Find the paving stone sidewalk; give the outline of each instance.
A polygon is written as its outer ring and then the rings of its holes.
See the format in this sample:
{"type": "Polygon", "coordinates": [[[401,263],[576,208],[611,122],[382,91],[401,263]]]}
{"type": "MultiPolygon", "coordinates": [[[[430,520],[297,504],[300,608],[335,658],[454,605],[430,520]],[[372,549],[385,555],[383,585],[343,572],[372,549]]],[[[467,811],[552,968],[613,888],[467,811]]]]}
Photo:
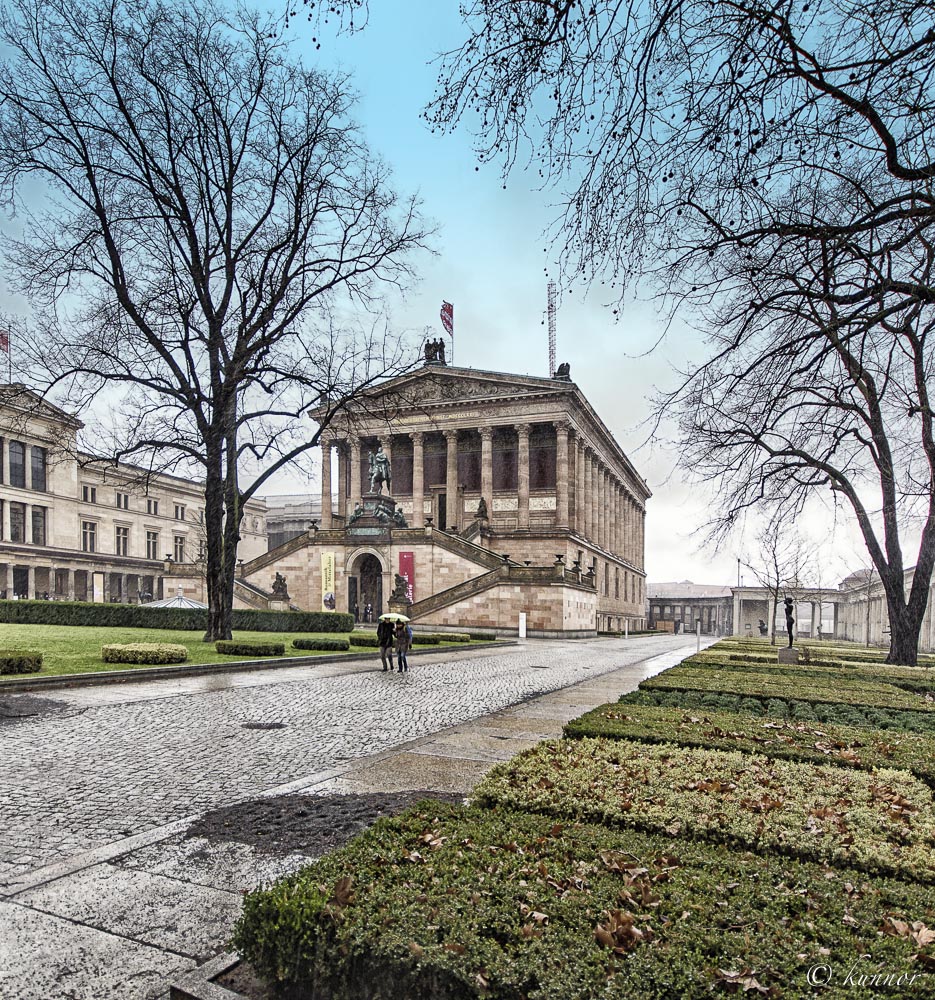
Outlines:
{"type": "Polygon", "coordinates": [[[308,862],[306,856],[269,857],[233,841],[219,844],[184,836],[193,819],[205,810],[254,797],[299,791],[314,794],[427,789],[467,793],[491,766],[544,738],[560,735],[563,722],[619,695],[695,650],[695,638],[658,636],[569,642],[533,641],[506,650],[435,654],[414,660],[409,674],[384,675],[376,665],[328,665],[50,693],[61,705],[48,715],[5,724],[1,733],[7,766],[0,777],[0,998],[17,1000],[163,1000],[170,980],[224,949],[244,891],[308,862]]]}

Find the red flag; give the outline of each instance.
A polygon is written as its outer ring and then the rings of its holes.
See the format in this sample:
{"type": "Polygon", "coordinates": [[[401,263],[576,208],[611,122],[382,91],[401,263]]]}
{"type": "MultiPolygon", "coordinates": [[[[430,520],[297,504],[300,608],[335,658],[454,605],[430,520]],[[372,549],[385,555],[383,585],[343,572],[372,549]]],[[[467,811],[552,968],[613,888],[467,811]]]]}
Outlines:
{"type": "Polygon", "coordinates": [[[9,336],[8,332],[0,331],[0,351],[4,352],[9,353],[10,347],[9,336]]]}
{"type": "Polygon", "coordinates": [[[445,330],[450,336],[453,336],[453,305],[447,301],[443,301],[440,313],[440,317],[445,330]]]}

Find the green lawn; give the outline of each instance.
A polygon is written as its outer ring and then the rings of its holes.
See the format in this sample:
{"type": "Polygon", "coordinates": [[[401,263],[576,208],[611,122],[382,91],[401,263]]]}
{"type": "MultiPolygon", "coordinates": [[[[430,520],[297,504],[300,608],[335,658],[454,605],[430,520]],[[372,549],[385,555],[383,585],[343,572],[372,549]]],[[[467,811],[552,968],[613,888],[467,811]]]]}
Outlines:
{"type": "MultiPolygon", "coordinates": [[[[35,650],[43,653],[43,667],[40,673],[23,675],[5,675],[0,678],[0,683],[27,680],[35,677],[114,670],[139,669],[140,664],[106,664],[101,660],[100,651],[103,644],[149,642],[183,644],[189,651],[188,664],[221,663],[235,662],[238,658],[217,653],[213,643],[202,643],[202,632],[153,629],[7,624],[0,624],[0,649],[35,650]]],[[[278,633],[239,631],[234,633],[236,639],[256,641],[285,641],[287,656],[321,656],[323,652],[292,649],[293,638],[310,637],[310,633],[278,633]]],[[[315,638],[346,638],[348,634],[314,633],[315,638]]],[[[350,652],[368,652],[352,646],[350,652]]]]}

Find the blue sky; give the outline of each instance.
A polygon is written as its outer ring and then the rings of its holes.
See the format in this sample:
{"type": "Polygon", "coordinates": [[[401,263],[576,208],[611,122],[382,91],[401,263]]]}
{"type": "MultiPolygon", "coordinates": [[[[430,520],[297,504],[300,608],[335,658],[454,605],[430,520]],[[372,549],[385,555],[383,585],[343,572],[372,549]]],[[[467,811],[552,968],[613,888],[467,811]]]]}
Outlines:
{"type": "MultiPolygon", "coordinates": [[[[455,4],[416,0],[372,0],[368,26],[358,34],[337,36],[330,26],[312,29],[300,11],[291,28],[296,53],[308,64],[348,70],[360,97],[356,115],[373,150],[392,166],[401,193],[419,192],[426,215],[438,224],[437,255],[419,261],[420,282],[403,301],[392,302],[392,319],[396,325],[418,329],[432,324],[441,332],[437,313],[443,298],[455,304],[455,364],[491,370],[537,375],[547,375],[546,282],[543,231],[554,216],[558,191],[534,189],[536,178],[515,170],[504,189],[497,165],[477,165],[468,129],[449,135],[432,134],[421,115],[435,88],[437,54],[458,44],[464,33],[455,4]]],[[[563,295],[558,315],[557,360],[570,362],[572,375],[654,491],[647,513],[647,570],[650,581],[689,579],[699,583],[736,583],[738,555],[753,562],[755,546],[748,535],[717,551],[700,548],[696,530],[706,518],[710,495],[686,482],[676,467],[677,447],[644,446],[652,389],[672,384],[676,370],[704,348],[698,333],[676,323],[653,352],[664,331],[661,319],[649,301],[627,303],[618,319],[597,291],[577,288],[563,295]]],[[[832,540],[828,519],[819,515],[803,520],[798,529],[827,548],[822,556],[824,585],[861,563],[860,540],[840,527],[832,540]]],[[[300,488],[298,481],[282,481],[282,492],[300,488]]]]}

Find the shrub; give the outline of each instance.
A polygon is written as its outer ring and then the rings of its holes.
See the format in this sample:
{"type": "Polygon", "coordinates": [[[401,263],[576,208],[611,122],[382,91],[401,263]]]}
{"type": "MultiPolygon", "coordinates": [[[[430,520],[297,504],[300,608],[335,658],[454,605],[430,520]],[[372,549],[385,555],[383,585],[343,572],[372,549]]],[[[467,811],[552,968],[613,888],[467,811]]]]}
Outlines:
{"type": "Polygon", "coordinates": [[[349,644],[353,646],[366,647],[378,647],[378,641],[375,633],[352,633],[349,637],[349,644]]]}
{"type": "Polygon", "coordinates": [[[292,644],[295,649],[310,650],[345,651],[349,650],[350,644],[348,639],[335,639],[331,638],[309,639],[303,639],[294,639],[292,644]]]}
{"type": "MultiPolygon", "coordinates": [[[[207,627],[207,609],[155,608],[139,605],[49,601],[22,601],[0,600],[0,623],[70,625],[104,627],[134,627],[179,630],[204,631],[207,627]]],[[[241,631],[333,633],[349,632],[354,626],[353,615],[334,612],[278,612],[234,609],[232,617],[232,629],[241,631]]]]}
{"type": "Polygon", "coordinates": [[[884,878],[867,879],[844,868],[833,879],[821,864],[727,852],[724,847],[584,824],[559,824],[547,817],[426,802],[395,818],[379,820],[369,831],[314,864],[246,897],[234,938],[235,948],[284,996],[409,1000],[413,997],[578,1000],[595,997],[699,1000],[744,993],[731,979],[745,978],[751,994],[802,998],[813,995],[803,979],[809,965],[831,962],[834,968],[871,967],[919,972],[924,992],[932,945],[921,948],[911,934],[914,920],[933,927],[935,904],[930,888],[884,878]]]}
{"type": "Polygon", "coordinates": [[[42,669],[43,656],[42,652],[10,650],[0,650],[0,675],[12,675],[34,673],[38,672],[42,669]]]}
{"type": "Polygon", "coordinates": [[[215,644],[216,651],[223,654],[249,657],[258,656],[282,656],[285,652],[285,642],[253,642],[238,640],[218,640],[215,644]]]}
{"type": "Polygon", "coordinates": [[[935,883],[935,856],[931,848],[935,834],[935,809],[930,788],[904,770],[881,768],[871,773],[828,765],[807,764],[736,752],[586,738],[577,740],[547,740],[489,771],[474,790],[475,801],[482,805],[544,813],[552,817],[724,842],[736,848],[828,862],[935,883]]]}
{"type": "Polygon", "coordinates": [[[777,758],[833,764],[870,770],[876,767],[899,767],[910,771],[935,788],[935,737],[906,733],[896,740],[889,735],[853,726],[822,723],[820,729],[812,725],[770,720],[749,714],[716,711],[694,714],[680,707],[622,705],[615,703],[601,706],[565,724],[563,733],[570,738],[597,737],[655,743],[670,742],[678,745],[724,750],[735,750],[777,758]]]}
{"type": "Polygon", "coordinates": [[[106,663],[163,664],[181,663],[187,661],[189,654],[187,648],[181,644],[159,643],[131,643],[127,644],[109,644],[101,647],[101,660],[106,663]]]}
{"type": "Polygon", "coordinates": [[[423,633],[413,633],[413,644],[424,645],[429,644],[434,645],[438,645],[441,641],[438,635],[423,633]]]}
{"type": "Polygon", "coordinates": [[[495,641],[497,637],[495,633],[494,633],[472,631],[467,634],[469,639],[473,641],[495,641]]]}

